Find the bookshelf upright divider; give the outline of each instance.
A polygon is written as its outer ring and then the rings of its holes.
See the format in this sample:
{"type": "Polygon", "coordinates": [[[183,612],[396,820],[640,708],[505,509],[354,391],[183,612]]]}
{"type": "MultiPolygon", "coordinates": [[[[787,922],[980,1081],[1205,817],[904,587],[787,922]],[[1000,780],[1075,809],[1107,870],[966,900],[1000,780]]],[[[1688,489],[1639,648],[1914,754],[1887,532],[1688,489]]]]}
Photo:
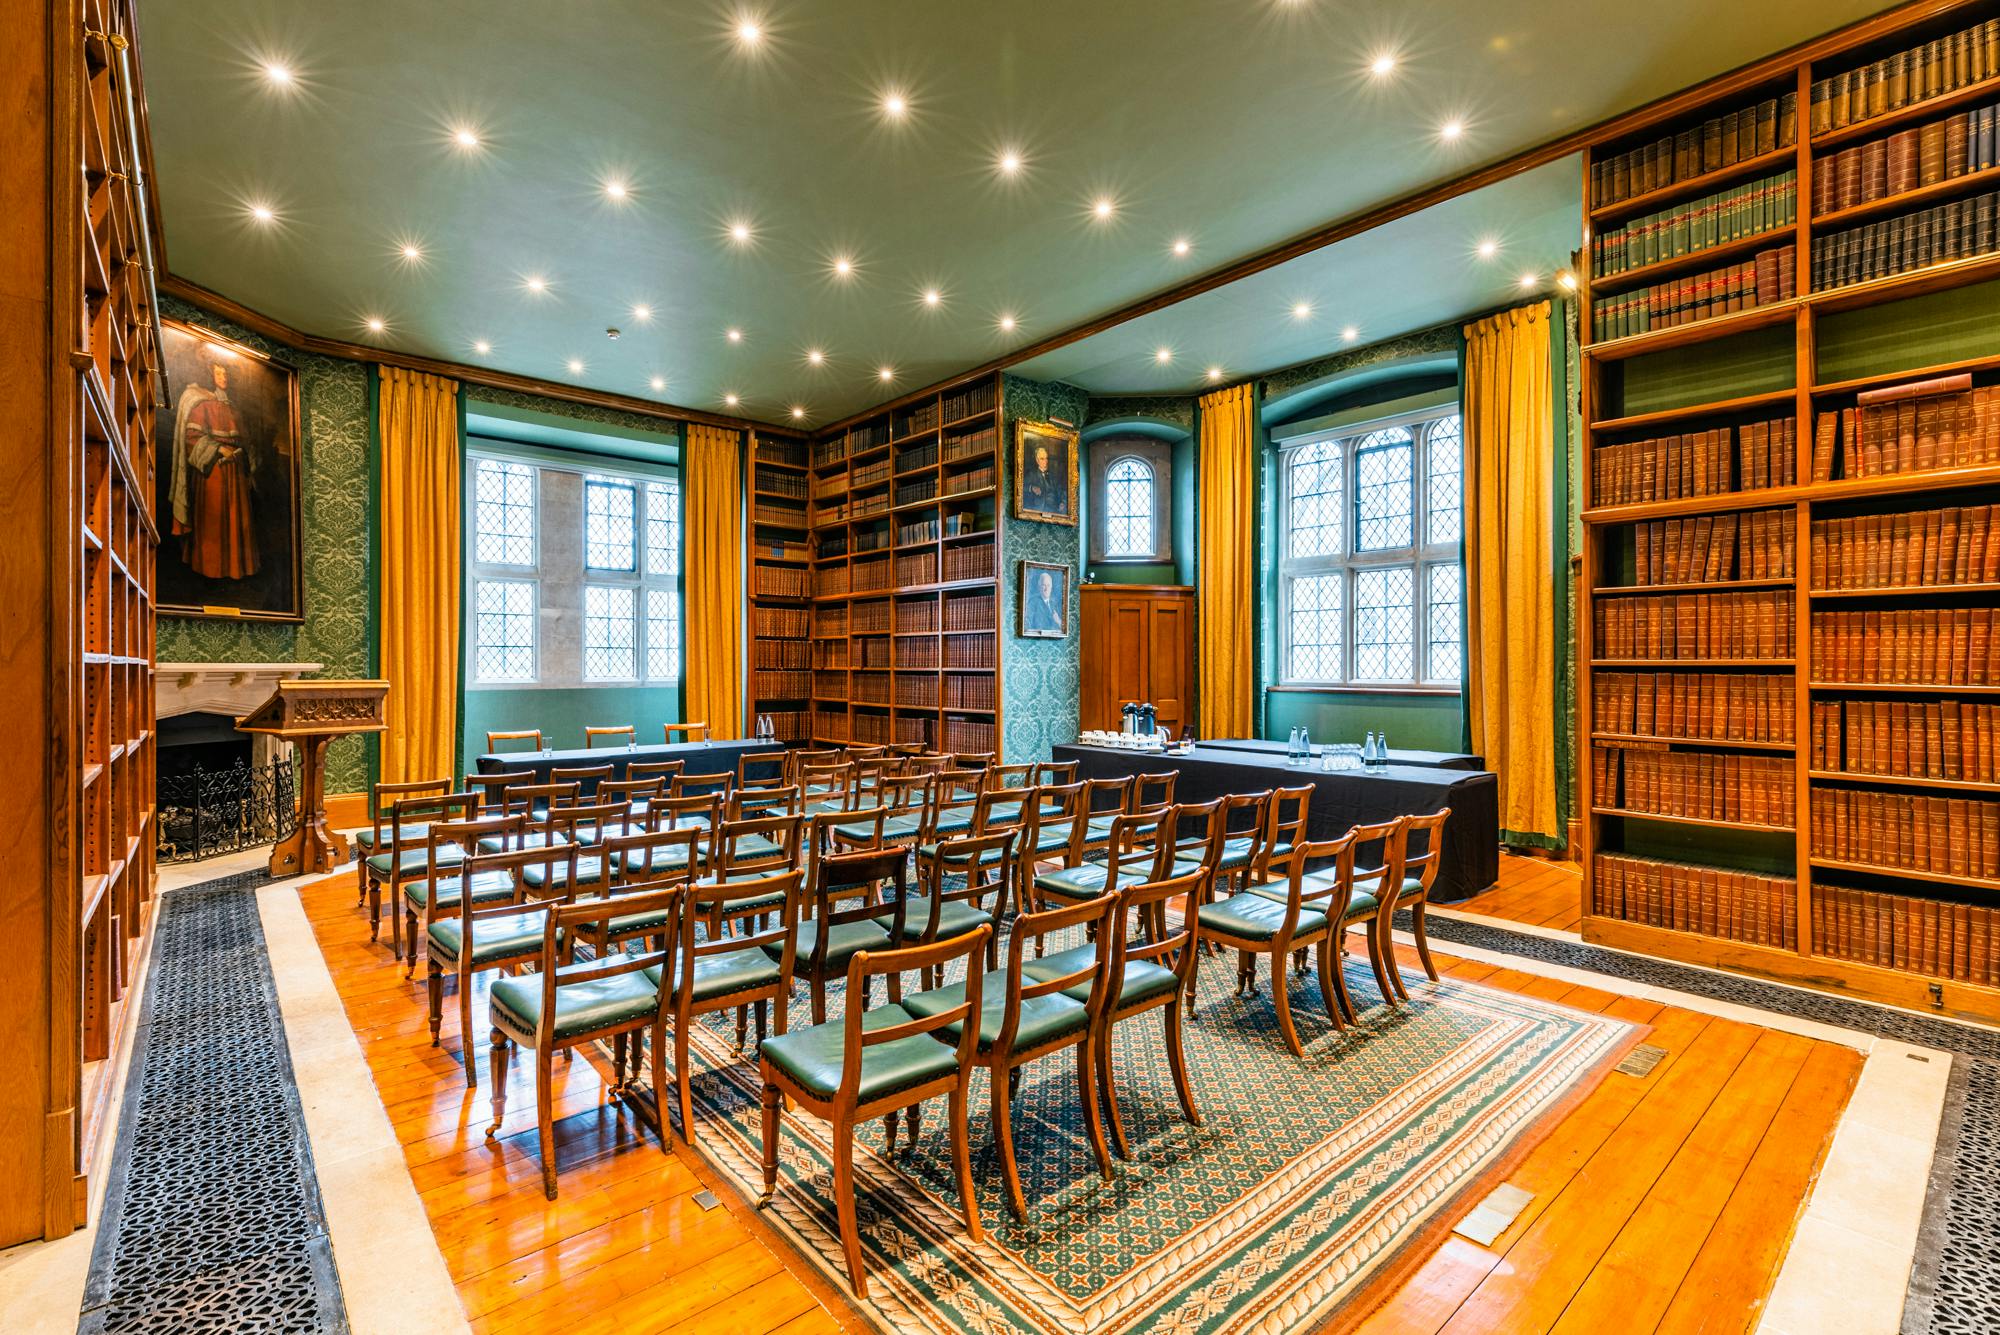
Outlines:
{"type": "Polygon", "coordinates": [[[808,441],[803,437],[759,427],[750,434],[748,477],[750,516],[745,531],[750,605],[748,695],[748,718],[770,717],[778,740],[790,746],[810,739],[811,627],[811,540],[809,526],[808,441]]]}
{"type": "Polygon", "coordinates": [[[2000,1020],[2000,554],[2000,127],[2000,5],[1908,8],[1815,47],[1810,61],[1775,57],[1586,152],[1583,176],[1588,227],[1578,291],[1587,316],[1580,393],[1586,440],[1578,759],[1586,940],[1987,1021],[2000,1020]]]}

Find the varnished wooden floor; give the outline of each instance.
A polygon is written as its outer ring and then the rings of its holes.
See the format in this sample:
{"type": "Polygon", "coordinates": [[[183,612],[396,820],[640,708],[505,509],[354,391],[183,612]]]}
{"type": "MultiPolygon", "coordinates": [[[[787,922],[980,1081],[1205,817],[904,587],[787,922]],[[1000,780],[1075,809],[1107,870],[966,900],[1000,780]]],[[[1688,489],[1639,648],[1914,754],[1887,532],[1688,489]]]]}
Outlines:
{"type": "MultiPolygon", "coordinates": [[[[1856,1051],[1464,960],[1437,951],[1446,974],[1648,1023],[1667,1056],[1646,1079],[1611,1074],[1508,1175],[1534,1199],[1490,1249],[1451,1235],[1363,1325],[1369,1332],[1748,1331],[1783,1258],[1793,1221],[1861,1066],[1856,1051]]],[[[714,1179],[685,1146],[666,1156],[630,1108],[604,1102],[602,1073],[583,1059],[558,1067],[556,1100],[561,1199],[548,1203],[540,1192],[530,1075],[514,1063],[502,1140],[484,1143],[490,1091],[467,1091],[457,1059],[456,1006],[447,999],[443,1046],[429,1046],[421,977],[407,984],[385,945],[370,945],[349,872],[305,888],[301,896],[475,1332],[728,1331],[750,1334],[864,1329],[861,1319],[764,1230],[753,1210],[718,1186],[725,1207],[704,1211],[693,1198],[714,1179]]],[[[1574,926],[1579,878],[1562,864],[1504,857],[1500,885],[1465,908],[1551,927],[1574,926]]]]}

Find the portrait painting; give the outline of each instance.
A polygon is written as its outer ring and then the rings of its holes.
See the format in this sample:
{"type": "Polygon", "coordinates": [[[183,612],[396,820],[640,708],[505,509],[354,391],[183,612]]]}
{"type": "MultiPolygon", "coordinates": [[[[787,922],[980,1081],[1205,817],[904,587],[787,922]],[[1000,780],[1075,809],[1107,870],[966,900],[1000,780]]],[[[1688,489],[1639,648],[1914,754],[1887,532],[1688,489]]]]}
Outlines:
{"type": "Polygon", "coordinates": [[[1068,638],[1070,622],[1070,567],[1060,564],[1024,561],[1020,563],[1019,618],[1018,634],[1023,638],[1044,639],[1068,638]]]}
{"type": "Polygon", "coordinates": [[[1075,525],[1077,520],[1078,464],[1078,436],[1075,431],[1049,423],[1017,423],[1014,456],[1014,514],[1016,518],[1075,525]]]}
{"type": "Polygon", "coordinates": [[[160,533],[156,598],[159,612],[167,614],[286,621],[302,621],[300,574],[300,429],[298,372],[292,367],[192,324],[170,319],[163,321],[162,353],[167,394],[159,413],[156,519],[160,533]]]}

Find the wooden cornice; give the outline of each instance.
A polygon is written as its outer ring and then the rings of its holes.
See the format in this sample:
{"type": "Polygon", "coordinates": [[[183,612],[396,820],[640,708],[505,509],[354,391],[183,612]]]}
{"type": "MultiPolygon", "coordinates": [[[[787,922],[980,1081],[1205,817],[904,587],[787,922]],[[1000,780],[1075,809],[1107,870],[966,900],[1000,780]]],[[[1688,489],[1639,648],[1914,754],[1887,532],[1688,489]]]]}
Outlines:
{"type": "Polygon", "coordinates": [[[372,347],[302,332],[218,293],[171,273],[159,280],[159,291],[179,298],[285,346],[333,358],[400,367],[453,379],[464,383],[519,392],[553,400],[611,409],[673,422],[698,423],[735,431],[781,431],[794,436],[800,432],[757,420],[723,415],[481,367],[372,347]]]}

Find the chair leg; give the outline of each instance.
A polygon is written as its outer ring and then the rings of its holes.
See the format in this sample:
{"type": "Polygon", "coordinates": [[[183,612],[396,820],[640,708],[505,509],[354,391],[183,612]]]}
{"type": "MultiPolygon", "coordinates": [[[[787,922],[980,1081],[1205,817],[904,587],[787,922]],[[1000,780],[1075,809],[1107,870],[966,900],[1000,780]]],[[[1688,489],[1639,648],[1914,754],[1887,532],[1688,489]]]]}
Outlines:
{"type": "MultiPolygon", "coordinates": [[[[814,977],[811,982],[811,1011],[814,1025],[826,1023],[826,1012],[825,983],[822,977],[814,977]]],[[[848,1004],[852,1004],[851,998],[848,1004]]]]}
{"type": "Polygon", "coordinates": [[[495,1139],[504,1117],[510,1043],[496,1027],[489,1036],[490,1079],[493,1087],[492,1098],[492,1121],[484,1134],[488,1141],[495,1139]]]}
{"type": "Polygon", "coordinates": [[[1328,945],[1333,988],[1338,995],[1340,1007],[1349,1026],[1358,1023],[1358,1016],[1346,978],[1345,968],[1347,933],[1343,930],[1336,929],[1329,932],[1328,945]]]}
{"type": "Polygon", "coordinates": [[[379,934],[381,901],[380,884],[371,879],[368,892],[370,919],[370,943],[379,942],[379,934]]]}
{"type": "Polygon", "coordinates": [[[536,1051],[536,1089],[538,1134],[545,1197],[553,1201],[557,1196],[555,1150],[553,1130],[553,1053],[550,1048],[538,1047],[536,1051]]]}
{"type": "Polygon", "coordinates": [[[1325,1009],[1337,1032],[1345,1029],[1341,999],[1334,986],[1333,939],[1331,933],[1321,939],[1316,948],[1316,963],[1325,1009]]]}
{"type": "Polygon", "coordinates": [[[1376,928],[1380,942],[1380,953],[1397,1000],[1405,1001],[1409,999],[1395,955],[1392,921],[1395,902],[1391,900],[1383,906],[1376,919],[1376,928]]]}
{"type": "Polygon", "coordinates": [[[956,1178],[965,1212],[969,1239],[975,1243],[983,1241],[983,1233],[971,1170],[969,1144],[968,1111],[969,1073],[963,1075],[948,1099],[948,1119],[956,1178]]]}
{"type": "Polygon", "coordinates": [[[692,1016],[677,1021],[675,1035],[675,1079],[679,1105],[682,1138],[692,1144],[692,1115],[689,1030],[692,1026],[692,1016]]]}
{"type": "Polygon", "coordinates": [[[1101,1034],[1096,1056],[1099,1083],[1102,1088],[1115,1151],[1119,1158],[1129,1160],[1131,1155],[1117,1100],[1112,1059],[1112,1043],[1113,1027],[1106,1023],[1101,1034]]]}
{"type": "Polygon", "coordinates": [[[1112,1179],[1112,1165],[1104,1133],[1102,1113],[1097,1099],[1095,1072],[1097,1036],[1092,1032],[1076,1049],[1080,1099],[1092,1148],[1102,1177],[1107,1182],[1112,1179]]]}
{"type": "Polygon", "coordinates": [[[866,1284],[858,1232],[858,1213],[853,1174],[854,1127],[851,1121],[836,1120],[832,1129],[834,1168],[834,1193],[840,1234],[852,1286],[857,1297],[866,1297],[866,1284]]]}
{"type": "Polygon", "coordinates": [[[1296,1031],[1290,1007],[1287,973],[1289,952],[1274,950],[1270,956],[1274,1005],[1281,1034],[1295,1057],[1303,1058],[1303,1050],[1296,1031]]]}
{"type": "Polygon", "coordinates": [[[1440,976],[1433,962],[1428,946],[1426,916],[1427,905],[1425,899],[1419,898],[1411,905],[1413,932],[1420,960],[1428,978],[1434,982],[1440,981],[1440,976]]]}
{"type": "Polygon", "coordinates": [[[440,1041],[442,1002],[442,972],[437,961],[433,959],[429,962],[427,975],[428,1015],[432,1047],[437,1047],[440,1041]]]}
{"type": "Polygon", "coordinates": [[[605,1090],[606,1094],[615,1097],[622,1088],[626,1079],[626,1067],[629,1044],[627,1032],[620,1032],[613,1035],[612,1070],[612,1080],[605,1090]]]}
{"type": "Polygon", "coordinates": [[[988,1070],[993,1137],[1001,1163],[1005,1196],[1011,1213],[1017,1218],[1025,1217],[1025,1204],[1014,1148],[1011,1121],[1011,1072],[995,1067],[988,1070]]]}
{"type": "Polygon", "coordinates": [[[1368,926],[1367,945],[1369,958],[1383,1003],[1394,1004],[1395,992],[1389,977],[1389,971],[1385,969],[1382,946],[1377,920],[1371,919],[1368,926]]]}
{"type": "Polygon", "coordinates": [[[657,1019],[651,1030],[650,1053],[650,1082],[652,1087],[662,1153],[671,1155],[673,1134],[668,1113],[663,1075],[665,1038],[664,1017],[657,1019]]]}
{"type": "Polygon", "coordinates": [[[406,981],[413,976],[417,955],[418,938],[417,925],[417,914],[406,911],[403,916],[404,928],[404,935],[407,941],[406,970],[406,981]]]}
{"type": "Polygon", "coordinates": [[[1202,1125],[1202,1119],[1194,1100],[1183,1048],[1182,1019],[1177,1007],[1169,1005],[1166,1009],[1166,1044],[1170,1069],[1186,1120],[1195,1127],[1202,1125]]]}
{"type": "Polygon", "coordinates": [[[759,1093],[762,1117],[762,1157],[763,1185],[759,1200],[760,1205],[768,1203],[775,1189],[778,1167],[778,1147],[782,1110],[782,1096],[776,1085],[766,1078],[759,1093]]]}
{"type": "Polygon", "coordinates": [[[472,1019],[473,1007],[474,976],[469,970],[458,974],[457,981],[461,1033],[462,1061],[466,1076],[468,1088],[477,1088],[477,1067],[472,1019]]]}

